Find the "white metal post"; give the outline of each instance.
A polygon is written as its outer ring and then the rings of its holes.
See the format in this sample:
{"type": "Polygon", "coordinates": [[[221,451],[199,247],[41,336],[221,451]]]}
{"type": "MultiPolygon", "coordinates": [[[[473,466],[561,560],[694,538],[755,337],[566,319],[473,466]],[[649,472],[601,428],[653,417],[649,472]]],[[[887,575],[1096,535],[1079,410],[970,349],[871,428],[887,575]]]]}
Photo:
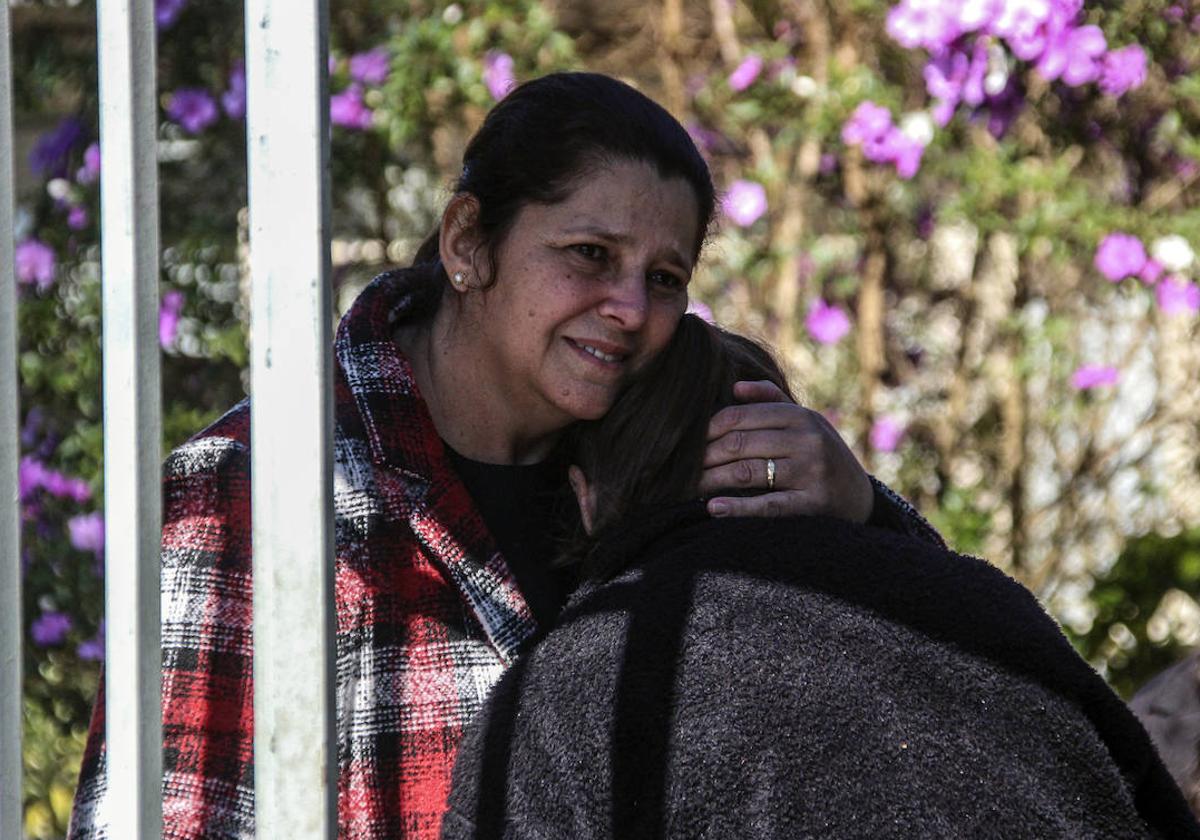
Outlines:
{"type": "Polygon", "coordinates": [[[10,13],[8,0],[0,0],[0,837],[21,837],[22,828],[22,609],[20,559],[20,518],[18,494],[18,421],[16,286],[13,239],[14,203],[13,133],[11,97],[10,13]]]}
{"type": "Polygon", "coordinates": [[[252,331],[251,335],[255,817],[258,837],[303,840],[335,837],[337,780],[333,682],[332,414],[328,172],[327,0],[246,0],[246,53],[252,331]]]}
{"type": "Polygon", "coordinates": [[[106,537],[106,769],[111,811],[111,837],[156,838],[161,836],[162,785],[160,595],[161,501],[161,398],[157,321],[159,302],[157,157],[154,0],[101,0],[98,4],[101,174],[105,529],[106,537]]]}

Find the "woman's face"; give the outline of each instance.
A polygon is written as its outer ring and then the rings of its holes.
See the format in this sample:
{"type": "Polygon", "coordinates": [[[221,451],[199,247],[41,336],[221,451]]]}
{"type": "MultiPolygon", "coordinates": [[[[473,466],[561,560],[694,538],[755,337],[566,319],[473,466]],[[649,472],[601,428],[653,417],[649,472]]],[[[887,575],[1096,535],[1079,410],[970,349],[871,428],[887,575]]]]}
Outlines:
{"type": "Polygon", "coordinates": [[[490,367],[488,379],[506,389],[509,402],[533,423],[562,425],[602,416],[613,403],[624,378],[665,347],[687,305],[687,286],[692,272],[697,230],[698,203],[691,186],[681,178],[662,179],[648,164],[623,160],[587,175],[567,199],[555,205],[525,205],[497,253],[495,283],[479,295],[477,334],[484,345],[477,363],[490,367]]]}

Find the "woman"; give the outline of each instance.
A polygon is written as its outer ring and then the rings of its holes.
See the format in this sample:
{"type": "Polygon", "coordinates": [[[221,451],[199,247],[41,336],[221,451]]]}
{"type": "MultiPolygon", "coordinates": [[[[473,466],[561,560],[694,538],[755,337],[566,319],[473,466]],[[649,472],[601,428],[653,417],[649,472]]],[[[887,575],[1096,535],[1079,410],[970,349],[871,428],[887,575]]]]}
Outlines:
{"type": "MultiPolygon", "coordinates": [[[[436,233],[423,244],[411,268],[381,275],[360,295],[339,326],[335,342],[335,498],[339,824],[342,837],[434,837],[438,833],[460,733],[524,644],[552,621],[571,587],[570,576],[551,569],[556,527],[568,517],[565,470],[555,446],[572,423],[603,416],[628,377],[665,347],[687,305],[687,287],[716,203],[709,173],[687,134],[661,107],[622,83],[591,74],[561,74],[524,84],[493,109],[466,149],[462,174],[436,233]]],[[[250,837],[253,832],[248,404],[244,402],[168,457],[164,487],[163,572],[164,837],[250,837]]],[[[759,497],[718,497],[709,508],[713,515],[824,512],[861,521],[870,516],[939,539],[909,507],[871,482],[820,416],[784,401],[773,385],[743,382],[737,393],[743,403],[713,421],[704,486],[770,490],[759,497]]],[[[102,693],[81,772],[71,833],[74,838],[105,837],[102,693]]]]}
{"type": "Polygon", "coordinates": [[[826,518],[713,520],[695,499],[703,457],[705,417],[730,401],[736,378],[766,378],[787,390],[777,366],[759,346],[685,315],[668,349],[627,390],[602,420],[578,427],[572,478],[588,537],[576,553],[589,577],[548,636],[501,679],[461,751],[442,838],[634,838],[966,837],[1079,838],[1200,837],[1200,831],[1135,717],[1080,658],[1029,593],[989,565],[883,530],[826,518]]]}

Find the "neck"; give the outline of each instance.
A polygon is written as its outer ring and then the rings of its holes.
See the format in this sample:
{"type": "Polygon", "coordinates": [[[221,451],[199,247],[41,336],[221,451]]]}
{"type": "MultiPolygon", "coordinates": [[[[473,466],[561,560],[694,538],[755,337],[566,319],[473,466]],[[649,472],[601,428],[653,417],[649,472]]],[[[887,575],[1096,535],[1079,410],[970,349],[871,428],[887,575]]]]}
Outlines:
{"type": "Polygon", "coordinates": [[[501,374],[488,364],[487,354],[478,351],[457,300],[445,300],[430,323],[401,328],[395,338],[411,364],[418,388],[427,405],[439,436],[457,452],[467,458],[493,464],[536,464],[546,458],[571,420],[560,412],[532,409],[513,394],[501,374]]]}

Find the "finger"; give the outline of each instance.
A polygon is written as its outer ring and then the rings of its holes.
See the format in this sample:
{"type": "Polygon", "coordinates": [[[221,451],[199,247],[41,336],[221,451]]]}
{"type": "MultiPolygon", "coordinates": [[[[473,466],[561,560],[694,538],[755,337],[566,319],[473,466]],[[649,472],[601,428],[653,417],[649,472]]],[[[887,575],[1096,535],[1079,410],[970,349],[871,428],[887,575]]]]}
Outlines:
{"type": "Polygon", "coordinates": [[[773,487],[768,486],[767,471],[767,460],[762,458],[740,460],[706,469],[702,473],[699,489],[701,494],[715,494],[735,489],[744,490],[798,490],[803,488],[795,486],[794,469],[789,459],[774,459],[775,471],[773,487]]]}
{"type": "Polygon", "coordinates": [[[820,445],[821,441],[817,431],[810,432],[811,440],[805,440],[805,433],[792,429],[766,429],[746,431],[735,430],[709,442],[705,450],[703,464],[705,468],[713,467],[745,459],[754,459],[802,457],[820,445]]]}
{"type": "Polygon", "coordinates": [[[765,402],[794,402],[779,386],[768,380],[742,380],[733,384],[733,396],[742,403],[765,402]]]}
{"type": "Polygon", "coordinates": [[[820,514],[821,510],[818,504],[806,499],[803,494],[797,491],[783,491],[744,497],[716,497],[708,501],[707,506],[708,513],[715,517],[739,516],[746,517],[776,517],[820,514]]]}
{"type": "Polygon", "coordinates": [[[726,407],[715,414],[710,421],[708,429],[708,437],[710,441],[735,429],[747,430],[762,429],[781,429],[820,425],[817,413],[791,402],[770,402],[768,403],[751,403],[726,407]]]}

